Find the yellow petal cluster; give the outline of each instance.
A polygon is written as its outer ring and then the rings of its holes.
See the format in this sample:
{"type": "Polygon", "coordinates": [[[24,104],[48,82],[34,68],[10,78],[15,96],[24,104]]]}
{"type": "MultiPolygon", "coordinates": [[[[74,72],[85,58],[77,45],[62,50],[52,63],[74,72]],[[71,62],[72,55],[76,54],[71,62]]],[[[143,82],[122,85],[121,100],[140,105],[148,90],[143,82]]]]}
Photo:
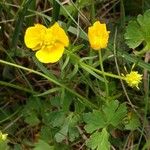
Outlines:
{"type": "Polygon", "coordinates": [[[109,37],[109,33],[111,32],[107,31],[106,24],[102,24],[98,21],[97,21],[92,25],[94,26],[89,27],[88,30],[88,37],[91,47],[95,50],[99,50],[103,48],[106,48],[107,46],[108,41],[109,37]]]}
{"type": "Polygon", "coordinates": [[[62,56],[65,48],[66,47],[69,45],[69,41],[68,37],[65,32],[59,25],[57,22],[54,25],[48,28],[40,24],[35,24],[35,25],[30,27],[26,30],[24,39],[26,46],[34,51],[36,51],[36,54],[35,54],[38,60],[43,63],[54,63],[58,61],[62,56]]]}
{"type": "Polygon", "coordinates": [[[128,75],[127,73],[125,77],[124,75],[124,79],[130,87],[135,87],[139,89],[138,85],[141,81],[142,79],[142,75],[140,74],[136,71],[131,71],[128,75]]]}
{"type": "Polygon", "coordinates": [[[5,141],[7,138],[8,134],[3,134],[0,130],[0,141],[5,141]]]}

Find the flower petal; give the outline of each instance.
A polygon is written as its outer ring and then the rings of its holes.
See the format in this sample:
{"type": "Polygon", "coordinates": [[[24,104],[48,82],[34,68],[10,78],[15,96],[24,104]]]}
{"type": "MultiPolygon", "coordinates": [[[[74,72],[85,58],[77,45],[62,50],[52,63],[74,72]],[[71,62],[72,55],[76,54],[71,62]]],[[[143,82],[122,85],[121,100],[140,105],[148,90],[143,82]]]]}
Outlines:
{"type": "Polygon", "coordinates": [[[33,50],[37,50],[41,48],[45,33],[47,28],[44,26],[40,24],[35,24],[37,25],[27,28],[27,29],[25,33],[25,35],[24,40],[27,47],[32,49],[33,50]]]}
{"type": "Polygon", "coordinates": [[[61,44],[58,43],[53,46],[48,46],[44,47],[40,50],[36,52],[36,56],[39,61],[43,63],[54,63],[58,61],[62,56],[64,51],[64,46],[61,44]]]}
{"type": "Polygon", "coordinates": [[[124,79],[130,87],[137,87],[138,89],[138,84],[141,83],[142,77],[142,75],[137,72],[139,71],[131,71],[130,73],[125,76],[124,75],[124,79]]]}
{"type": "Polygon", "coordinates": [[[90,44],[93,49],[98,50],[102,48],[106,48],[107,46],[109,35],[109,33],[111,32],[107,31],[106,24],[102,24],[98,21],[97,21],[92,25],[94,26],[89,27],[88,30],[88,36],[90,44]]]}
{"type": "Polygon", "coordinates": [[[58,41],[62,43],[63,43],[63,44],[66,48],[69,44],[69,40],[68,37],[63,29],[64,28],[61,28],[57,22],[52,26],[50,28],[52,31],[52,33],[55,37],[56,41],[58,41]]]}

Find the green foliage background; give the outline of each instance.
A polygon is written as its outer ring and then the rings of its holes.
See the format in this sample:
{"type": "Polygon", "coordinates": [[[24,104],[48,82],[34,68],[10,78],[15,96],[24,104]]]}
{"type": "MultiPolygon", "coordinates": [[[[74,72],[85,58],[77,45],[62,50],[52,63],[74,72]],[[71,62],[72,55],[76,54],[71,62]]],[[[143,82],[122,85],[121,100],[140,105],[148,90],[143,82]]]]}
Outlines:
{"type": "Polygon", "coordinates": [[[68,1],[52,0],[1,0],[0,3],[0,88],[0,129],[3,133],[7,133],[8,137],[6,141],[0,140],[0,150],[68,150],[86,150],[90,149],[95,150],[110,150],[108,149],[128,150],[132,149],[137,150],[145,150],[150,148],[150,123],[149,118],[150,114],[149,87],[149,75],[150,67],[149,63],[150,37],[150,1],[148,0],[83,0],[68,1]],[[24,34],[26,29],[36,23],[41,23],[48,27],[52,25],[57,20],[67,33],[70,39],[70,46],[65,52],[61,60],[54,64],[42,64],[35,58],[34,53],[25,46],[24,41],[24,34]],[[88,28],[96,19],[106,23],[109,31],[111,32],[107,49],[101,50],[101,58],[97,52],[91,49],[88,42],[87,35],[88,28]],[[134,69],[143,74],[143,81],[139,86],[140,90],[128,87],[128,85],[119,79],[121,73],[126,74],[125,67],[129,73],[134,63],[135,65],[134,69]],[[104,70],[106,73],[106,81],[100,66],[100,61],[102,62],[104,70]],[[106,84],[108,87],[108,92],[106,92],[106,84]]]}

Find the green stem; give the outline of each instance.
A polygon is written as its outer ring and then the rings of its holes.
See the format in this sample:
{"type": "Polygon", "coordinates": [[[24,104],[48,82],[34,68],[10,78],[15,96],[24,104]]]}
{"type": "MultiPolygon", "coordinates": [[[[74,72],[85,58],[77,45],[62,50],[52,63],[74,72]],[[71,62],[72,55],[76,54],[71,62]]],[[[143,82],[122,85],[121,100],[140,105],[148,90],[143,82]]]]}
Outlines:
{"type": "Polygon", "coordinates": [[[78,62],[80,66],[84,69],[86,67],[97,73],[102,75],[103,74],[106,76],[113,78],[124,80],[124,77],[122,76],[117,75],[110,73],[106,72],[102,72],[101,70],[96,69],[93,67],[87,64],[82,61],[80,61],[80,57],[77,56],[71,52],[67,50],[66,49],[67,54],[71,57],[72,57],[73,60],[77,60],[75,61],[78,62]]]}
{"type": "Polygon", "coordinates": [[[49,81],[55,83],[57,85],[58,85],[63,88],[67,90],[71,93],[78,97],[77,100],[81,102],[83,104],[92,109],[95,108],[96,108],[98,107],[87,99],[82,96],[74,91],[70,88],[62,84],[56,80],[51,78],[44,74],[40,72],[27,68],[16,64],[5,61],[0,59],[0,63],[12,66],[18,68],[20,68],[21,69],[29,72],[32,73],[39,75],[43,77],[49,81]]]}
{"type": "Polygon", "coordinates": [[[118,79],[120,79],[124,80],[124,77],[123,76],[119,76],[111,73],[105,72],[103,72],[88,65],[85,66],[87,66],[92,70],[96,72],[96,73],[103,74],[106,76],[118,79]]]}
{"type": "Polygon", "coordinates": [[[148,82],[147,80],[148,85],[147,88],[148,88],[146,93],[145,94],[145,99],[144,97],[145,103],[144,114],[143,118],[144,120],[142,125],[143,125],[141,132],[141,134],[139,138],[138,144],[137,145],[137,149],[139,149],[142,139],[142,138],[144,134],[144,130],[147,124],[147,117],[149,102],[149,74],[148,77],[148,82]]]}
{"type": "Polygon", "coordinates": [[[121,17],[121,23],[123,29],[125,26],[125,13],[124,2],[125,1],[121,0],[120,3],[121,17]]]}
{"type": "Polygon", "coordinates": [[[34,92],[30,89],[25,88],[20,86],[9,83],[8,82],[0,81],[0,85],[6,86],[19,90],[30,93],[34,94],[38,94],[35,92],[34,92]]]}
{"type": "Polygon", "coordinates": [[[106,95],[107,99],[109,95],[109,92],[108,83],[106,78],[104,69],[103,64],[102,53],[100,49],[99,51],[99,58],[100,66],[102,73],[105,83],[106,95]]]}
{"type": "Polygon", "coordinates": [[[14,113],[7,117],[7,116],[2,120],[1,118],[0,123],[1,124],[9,120],[11,120],[11,118],[12,118],[21,111],[20,107],[19,109],[14,112],[14,113]]]}

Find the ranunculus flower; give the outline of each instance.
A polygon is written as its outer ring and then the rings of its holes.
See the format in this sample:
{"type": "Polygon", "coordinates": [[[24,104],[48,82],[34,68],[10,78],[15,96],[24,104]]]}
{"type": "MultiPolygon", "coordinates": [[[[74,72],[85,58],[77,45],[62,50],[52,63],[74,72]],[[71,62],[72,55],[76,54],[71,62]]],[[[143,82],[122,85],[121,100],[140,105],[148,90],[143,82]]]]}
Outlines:
{"type": "Polygon", "coordinates": [[[39,61],[43,63],[54,63],[58,61],[62,56],[65,48],[66,47],[69,45],[69,41],[68,37],[65,32],[59,25],[57,22],[55,24],[48,28],[40,24],[35,24],[34,26],[30,27],[27,28],[24,39],[26,46],[34,51],[36,51],[36,56],[39,61]]]}
{"type": "Polygon", "coordinates": [[[0,141],[5,141],[7,138],[8,134],[3,134],[0,130],[0,141]]]}
{"type": "Polygon", "coordinates": [[[102,24],[98,21],[97,21],[92,25],[94,26],[89,27],[88,30],[88,36],[91,47],[95,50],[99,50],[103,48],[106,48],[107,46],[108,41],[109,37],[109,35],[110,31],[107,31],[106,24],[102,24]]]}
{"type": "Polygon", "coordinates": [[[125,77],[123,74],[124,78],[124,79],[129,86],[132,87],[137,87],[135,88],[139,89],[138,85],[139,85],[140,82],[141,84],[142,77],[143,76],[136,71],[131,71],[131,72],[125,75],[125,77]]]}

